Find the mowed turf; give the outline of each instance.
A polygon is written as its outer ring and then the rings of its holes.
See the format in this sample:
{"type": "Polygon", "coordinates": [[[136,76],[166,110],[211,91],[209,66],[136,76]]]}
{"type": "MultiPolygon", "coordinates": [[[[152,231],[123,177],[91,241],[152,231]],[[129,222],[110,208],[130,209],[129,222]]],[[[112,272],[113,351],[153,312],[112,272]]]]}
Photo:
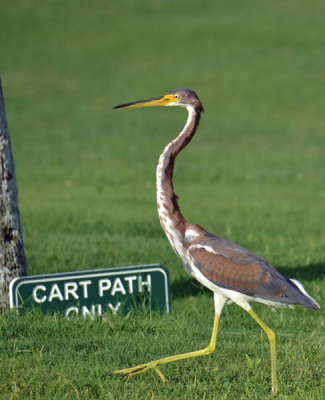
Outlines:
{"type": "MultiPolygon", "coordinates": [[[[112,370],[134,365],[160,357],[203,348],[209,342],[213,320],[213,296],[187,275],[166,239],[158,221],[155,202],[155,167],[161,150],[181,129],[186,119],[186,111],[177,109],[110,110],[117,104],[157,96],[177,87],[187,87],[198,92],[205,109],[197,135],[176,161],[174,185],[185,217],[214,233],[246,247],[265,258],[287,276],[298,278],[322,307],[325,299],[325,195],[324,96],[325,42],[323,1],[186,1],[104,1],[80,2],[19,0],[0,4],[0,68],[18,180],[20,209],[29,274],[49,273],[160,262],[170,269],[173,308],[169,315],[139,312],[125,317],[109,314],[101,318],[68,320],[32,313],[18,318],[12,313],[0,314],[0,399],[264,399],[270,397],[270,370],[269,345],[265,335],[248,314],[235,305],[228,305],[222,314],[216,351],[212,356],[178,362],[162,368],[170,383],[164,385],[153,371],[127,380],[111,374],[112,370]]],[[[325,321],[324,306],[318,313],[299,308],[273,311],[258,304],[253,307],[278,336],[279,399],[325,399],[325,321]]]]}

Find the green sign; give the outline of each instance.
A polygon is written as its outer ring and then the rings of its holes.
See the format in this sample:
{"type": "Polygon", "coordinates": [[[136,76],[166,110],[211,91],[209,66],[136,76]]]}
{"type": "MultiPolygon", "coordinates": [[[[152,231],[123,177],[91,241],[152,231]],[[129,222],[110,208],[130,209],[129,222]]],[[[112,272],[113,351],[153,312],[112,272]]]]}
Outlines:
{"type": "Polygon", "coordinates": [[[43,312],[52,313],[61,312],[68,318],[75,316],[90,316],[101,315],[106,312],[111,312],[115,314],[119,311],[126,312],[133,308],[145,306],[154,310],[170,312],[170,295],[168,270],[163,266],[156,264],[152,265],[134,266],[83,271],[32,276],[15,278],[10,284],[10,308],[17,308],[17,312],[25,312],[32,309],[39,309],[43,312]]]}

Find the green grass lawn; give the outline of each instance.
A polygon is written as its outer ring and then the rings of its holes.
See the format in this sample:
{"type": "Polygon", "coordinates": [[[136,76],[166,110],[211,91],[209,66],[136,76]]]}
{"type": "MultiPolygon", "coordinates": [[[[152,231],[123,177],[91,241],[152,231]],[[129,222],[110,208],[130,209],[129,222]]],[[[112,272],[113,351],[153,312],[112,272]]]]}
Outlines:
{"type": "MultiPolygon", "coordinates": [[[[265,258],[287,276],[298,278],[321,305],[325,304],[325,201],[324,88],[325,52],[324,6],[322,0],[256,1],[173,1],[153,0],[101,1],[19,0],[0,4],[0,68],[18,180],[20,209],[29,275],[161,262],[170,269],[173,309],[169,315],[131,314],[126,318],[109,314],[94,320],[69,320],[32,313],[18,318],[12,313],[1,313],[0,319],[0,399],[265,399],[270,397],[270,364],[268,339],[249,315],[235,305],[227,306],[222,315],[216,351],[212,356],[174,363],[161,368],[170,382],[164,385],[153,371],[127,380],[109,373],[114,370],[161,357],[202,348],[209,342],[213,321],[213,295],[187,276],[159,226],[155,202],[155,168],[161,149],[182,129],[187,113],[178,109],[110,110],[116,104],[160,95],[179,87],[187,87],[198,92],[205,109],[197,135],[176,161],[175,186],[185,218],[245,247],[265,258]]],[[[325,399],[325,307],[316,313],[298,307],[274,312],[258,304],[254,309],[277,334],[279,399],[325,399]]]]}

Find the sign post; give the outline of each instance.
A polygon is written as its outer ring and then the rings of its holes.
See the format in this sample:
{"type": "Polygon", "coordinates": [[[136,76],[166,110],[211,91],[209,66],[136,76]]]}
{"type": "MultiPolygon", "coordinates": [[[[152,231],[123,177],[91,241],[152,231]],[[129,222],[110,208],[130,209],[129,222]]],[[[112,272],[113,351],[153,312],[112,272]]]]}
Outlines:
{"type": "Polygon", "coordinates": [[[13,279],[10,285],[10,308],[17,308],[17,313],[23,313],[29,310],[36,309],[52,314],[58,312],[62,313],[68,318],[75,316],[88,316],[93,317],[109,312],[115,313],[120,312],[125,313],[140,306],[163,312],[170,312],[170,299],[169,276],[168,270],[160,264],[147,265],[100,269],[93,270],[22,277],[13,279]]]}

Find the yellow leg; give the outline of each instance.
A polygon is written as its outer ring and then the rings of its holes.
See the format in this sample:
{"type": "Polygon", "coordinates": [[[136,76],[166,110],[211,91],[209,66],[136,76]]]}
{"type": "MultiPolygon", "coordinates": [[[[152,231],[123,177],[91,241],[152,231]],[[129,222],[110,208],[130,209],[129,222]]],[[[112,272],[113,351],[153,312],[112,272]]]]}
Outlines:
{"type": "Polygon", "coordinates": [[[158,375],[159,375],[163,382],[167,380],[158,368],[158,366],[172,362],[185,359],[202,356],[208,355],[214,352],[215,348],[220,314],[215,314],[213,329],[211,339],[209,345],[204,349],[187,353],[172,356],[163,358],[146,363],[133,367],[120,370],[113,371],[113,373],[118,374],[124,374],[130,376],[134,376],[145,372],[150,369],[154,369],[158,375]]]}
{"type": "Polygon", "coordinates": [[[272,394],[276,395],[278,391],[277,377],[276,368],[276,337],[274,333],[259,317],[251,308],[248,312],[262,328],[266,333],[270,343],[271,355],[271,368],[272,390],[272,394]]]}

